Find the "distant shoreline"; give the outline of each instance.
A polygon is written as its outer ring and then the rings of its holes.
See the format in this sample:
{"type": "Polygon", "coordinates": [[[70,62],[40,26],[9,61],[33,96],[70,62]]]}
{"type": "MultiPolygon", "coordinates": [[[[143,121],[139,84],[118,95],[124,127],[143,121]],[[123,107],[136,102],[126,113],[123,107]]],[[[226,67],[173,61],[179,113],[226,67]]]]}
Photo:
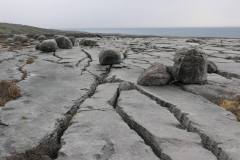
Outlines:
{"type": "Polygon", "coordinates": [[[235,39],[240,39],[240,27],[213,27],[209,28],[205,27],[193,27],[195,28],[188,27],[184,27],[186,28],[180,27],[182,28],[92,28],[72,29],[67,29],[70,31],[74,31],[78,32],[78,31],[82,32],[86,32],[94,34],[98,34],[106,36],[135,37],[159,37],[180,38],[214,38],[235,39]]]}
{"type": "Polygon", "coordinates": [[[78,37],[87,37],[110,36],[115,36],[123,38],[128,38],[126,37],[135,38],[161,37],[164,38],[190,38],[211,39],[213,38],[218,39],[240,39],[240,27],[196,27],[190,28],[192,27],[169,28],[91,28],[73,29],[75,28],[68,29],[64,28],[60,29],[47,29],[24,25],[18,24],[0,23],[0,35],[5,34],[58,34],[75,35],[78,37]]]}

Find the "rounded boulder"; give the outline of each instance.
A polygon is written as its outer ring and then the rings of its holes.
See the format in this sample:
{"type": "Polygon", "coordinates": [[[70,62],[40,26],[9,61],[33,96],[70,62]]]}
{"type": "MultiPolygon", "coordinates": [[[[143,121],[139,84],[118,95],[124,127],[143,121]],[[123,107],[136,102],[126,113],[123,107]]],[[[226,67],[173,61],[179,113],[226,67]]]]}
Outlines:
{"type": "Polygon", "coordinates": [[[59,36],[55,38],[56,41],[59,48],[64,49],[72,49],[73,46],[71,40],[67,37],[63,36],[59,36]]]}
{"type": "Polygon", "coordinates": [[[38,49],[43,52],[55,52],[56,51],[58,47],[56,41],[53,39],[49,39],[51,40],[45,40],[37,47],[35,48],[38,49]]]}
{"type": "Polygon", "coordinates": [[[105,65],[120,64],[121,62],[121,54],[116,51],[112,50],[105,50],[101,52],[100,51],[99,58],[99,62],[101,65],[105,65]]]}

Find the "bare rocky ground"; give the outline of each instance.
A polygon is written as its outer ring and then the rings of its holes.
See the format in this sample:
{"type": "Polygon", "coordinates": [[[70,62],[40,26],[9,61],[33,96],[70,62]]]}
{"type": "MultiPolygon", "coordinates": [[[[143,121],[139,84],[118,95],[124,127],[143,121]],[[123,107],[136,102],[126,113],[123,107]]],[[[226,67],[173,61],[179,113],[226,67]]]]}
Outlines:
{"type": "Polygon", "coordinates": [[[62,160],[160,160],[239,160],[240,154],[240,124],[236,118],[240,118],[240,39],[202,39],[201,43],[190,43],[187,38],[141,38],[111,37],[89,38],[97,41],[98,46],[90,47],[76,46],[68,50],[59,50],[55,53],[42,53],[32,48],[23,48],[14,50],[1,48],[0,57],[0,80],[13,80],[21,90],[21,97],[10,101],[0,108],[0,160],[49,160],[53,159],[62,160]],[[161,87],[144,87],[136,84],[138,78],[142,71],[156,62],[170,66],[173,65],[173,56],[178,49],[192,46],[199,47],[208,55],[208,59],[216,63],[219,69],[217,73],[208,74],[208,83],[204,85],[189,85],[173,84],[161,87]],[[99,65],[98,54],[105,49],[114,49],[122,53],[123,62],[121,64],[103,66],[99,65]]]}

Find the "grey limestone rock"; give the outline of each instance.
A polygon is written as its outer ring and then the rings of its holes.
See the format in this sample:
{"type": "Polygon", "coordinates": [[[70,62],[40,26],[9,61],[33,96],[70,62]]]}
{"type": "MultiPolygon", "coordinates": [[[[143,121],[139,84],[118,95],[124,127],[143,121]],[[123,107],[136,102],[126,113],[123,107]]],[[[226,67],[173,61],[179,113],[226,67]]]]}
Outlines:
{"type": "Polygon", "coordinates": [[[105,50],[101,52],[100,51],[99,57],[99,61],[101,65],[105,65],[120,64],[121,62],[121,54],[116,51],[112,50],[105,50]]]}
{"type": "Polygon", "coordinates": [[[67,37],[63,36],[59,36],[56,38],[55,39],[59,48],[64,49],[72,49],[73,46],[71,40],[67,37]]]}
{"type": "Polygon", "coordinates": [[[175,80],[176,80],[185,84],[203,84],[207,82],[207,61],[206,54],[203,52],[199,50],[195,49],[182,49],[175,54],[174,59],[174,63],[173,72],[175,80]]]}
{"type": "Polygon", "coordinates": [[[23,43],[28,42],[28,37],[23,35],[15,35],[13,38],[14,43],[15,42],[19,42],[23,43]]]}
{"type": "Polygon", "coordinates": [[[69,38],[72,43],[73,47],[74,45],[75,47],[76,39],[74,36],[70,36],[69,38]]]}
{"type": "Polygon", "coordinates": [[[40,35],[40,37],[39,35],[37,39],[40,41],[46,40],[47,39],[45,35],[40,35]]]}
{"type": "Polygon", "coordinates": [[[56,41],[53,39],[49,40],[45,40],[38,46],[40,47],[36,46],[36,49],[38,49],[43,52],[55,52],[56,51],[58,47],[56,41]]]}
{"type": "Polygon", "coordinates": [[[83,46],[90,46],[91,47],[98,46],[97,41],[84,39],[85,40],[81,40],[79,44],[83,46]]]}
{"type": "Polygon", "coordinates": [[[168,73],[167,68],[165,65],[159,63],[155,63],[150,67],[145,70],[139,77],[137,82],[139,85],[150,86],[160,86],[168,84],[171,79],[171,75],[168,73]]]}
{"type": "Polygon", "coordinates": [[[210,73],[217,73],[218,69],[216,64],[215,63],[211,61],[207,61],[207,69],[208,67],[207,72],[210,73]]]}

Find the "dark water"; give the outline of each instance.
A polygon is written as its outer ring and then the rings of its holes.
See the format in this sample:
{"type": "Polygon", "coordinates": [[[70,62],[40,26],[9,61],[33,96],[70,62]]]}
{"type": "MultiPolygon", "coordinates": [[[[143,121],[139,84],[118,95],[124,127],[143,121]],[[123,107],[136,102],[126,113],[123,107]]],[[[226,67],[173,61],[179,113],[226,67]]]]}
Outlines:
{"type": "Polygon", "coordinates": [[[240,38],[240,27],[220,27],[218,28],[90,28],[78,29],[78,31],[85,31],[95,33],[119,33],[123,34],[140,35],[149,35],[164,36],[168,36],[187,37],[221,37],[236,38],[240,38]]]}

